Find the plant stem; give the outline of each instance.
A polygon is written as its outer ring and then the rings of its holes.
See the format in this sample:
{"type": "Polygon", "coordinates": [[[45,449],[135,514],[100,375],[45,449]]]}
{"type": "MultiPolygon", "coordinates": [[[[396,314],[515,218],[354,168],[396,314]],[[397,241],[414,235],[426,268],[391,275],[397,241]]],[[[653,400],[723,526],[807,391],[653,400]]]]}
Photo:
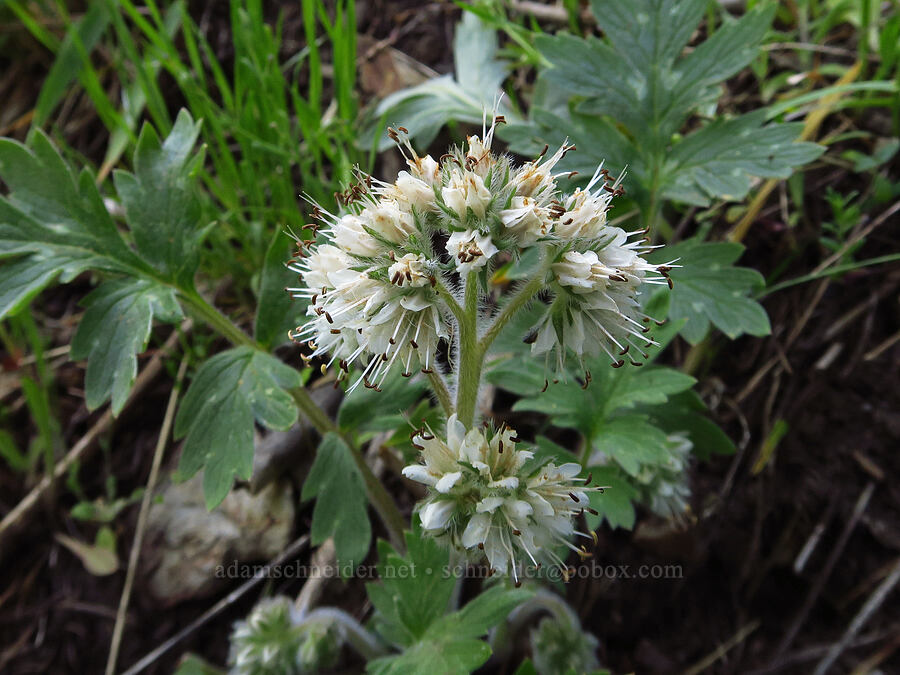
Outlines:
{"type": "Polygon", "coordinates": [[[462,317],[458,317],[459,331],[459,357],[456,408],[458,418],[468,430],[472,428],[480,383],[483,354],[479,346],[477,332],[478,299],[477,272],[471,271],[466,279],[464,313],[462,317]]]}
{"type": "Polygon", "coordinates": [[[451,312],[457,320],[457,321],[462,322],[465,316],[465,311],[459,304],[451,291],[446,286],[440,278],[437,278],[435,288],[440,296],[446,303],[451,312]]]}
{"type": "MultiPolygon", "coordinates": [[[[405,549],[402,533],[405,528],[404,520],[393,499],[369,467],[357,445],[343,434],[333,420],[314,402],[305,388],[299,387],[289,391],[300,411],[306,415],[312,425],[323,435],[330,432],[339,434],[351,449],[353,458],[365,482],[367,497],[387,529],[392,543],[400,551],[405,549]]],[[[243,332],[226,317],[197,293],[181,291],[180,295],[183,301],[207,323],[234,344],[265,351],[258,343],[243,332]]]]}
{"type": "Polygon", "coordinates": [[[543,265],[539,274],[520,289],[509,301],[497,316],[492,324],[479,343],[479,348],[484,356],[494,340],[499,334],[508,321],[544,287],[546,271],[543,265]]]}
{"type": "Polygon", "coordinates": [[[454,411],[452,398],[443,376],[436,371],[428,372],[428,378],[434,393],[445,414],[449,417],[454,411]]]}
{"type": "Polygon", "coordinates": [[[237,346],[246,346],[261,350],[263,348],[239,328],[229,319],[217,309],[206,301],[197,291],[188,291],[179,290],[180,299],[186,304],[201,318],[224,337],[237,346]]]}
{"type": "Polygon", "coordinates": [[[351,647],[367,661],[385,655],[386,649],[377,637],[364,628],[355,618],[343,610],[332,607],[322,607],[312,611],[301,621],[300,625],[320,624],[336,626],[351,647]]]}

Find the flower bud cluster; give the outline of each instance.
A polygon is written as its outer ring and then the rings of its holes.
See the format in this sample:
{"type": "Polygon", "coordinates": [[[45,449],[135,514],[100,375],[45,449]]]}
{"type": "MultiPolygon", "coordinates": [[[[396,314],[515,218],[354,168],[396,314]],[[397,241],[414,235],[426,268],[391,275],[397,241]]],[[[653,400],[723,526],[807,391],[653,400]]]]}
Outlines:
{"type": "Polygon", "coordinates": [[[582,467],[576,463],[535,465],[533,453],[516,447],[519,441],[512,429],[506,426],[490,436],[478,427],[467,432],[454,415],[447,422],[446,440],[425,429],[414,431],[413,442],[420,450],[423,463],[406,466],[403,475],[430,487],[428,498],[420,504],[419,517],[425,530],[475,557],[483,554],[494,573],[512,574],[516,581],[520,563],[538,565],[547,560],[567,571],[564,561],[554,552],[554,548],[564,545],[584,557],[589,555],[584,547],[577,547],[570,542],[574,535],[593,540],[593,535],[577,532],[572,520],[586,510],[593,513],[587,493],[604,489],[588,486],[589,481],[578,477],[582,467]]]}
{"type": "Polygon", "coordinates": [[[302,624],[291,600],[283,595],[260,601],[245,620],[236,622],[232,632],[229,659],[232,673],[240,675],[299,675],[318,672],[333,665],[337,659],[340,647],[338,636],[332,627],[320,623],[312,624],[302,624]]]}

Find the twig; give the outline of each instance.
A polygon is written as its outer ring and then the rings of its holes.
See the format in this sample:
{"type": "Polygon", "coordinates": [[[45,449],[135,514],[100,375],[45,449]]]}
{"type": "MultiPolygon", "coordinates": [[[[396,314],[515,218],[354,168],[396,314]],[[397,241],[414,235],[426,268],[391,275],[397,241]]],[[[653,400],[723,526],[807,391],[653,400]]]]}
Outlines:
{"type": "MultiPolygon", "coordinates": [[[[531,0],[511,0],[509,7],[511,11],[521,14],[530,15],[539,20],[548,21],[565,24],[569,22],[569,15],[565,7],[558,5],[551,5],[545,4],[531,0]]],[[[579,19],[584,22],[595,22],[595,18],[589,9],[585,8],[585,10],[579,13],[579,19]]]]}
{"type": "Polygon", "coordinates": [[[154,452],[150,473],[142,500],[131,550],[126,577],[117,613],[106,669],[106,675],[114,675],[116,663],[123,633],[132,588],[136,572],[151,503],[165,449],[174,417],[177,402],[188,364],[188,357],[183,356],[167,406],[162,426],[154,452]]]}
{"type": "Polygon", "coordinates": [[[824,567],[810,589],[803,603],[792,624],[775,651],[773,662],[777,662],[778,658],[790,647],[807,617],[843,551],[855,527],[866,508],[875,488],[875,483],[870,481],[866,486],[856,502],[852,515],[846,524],[824,567]]]}
{"type": "MultiPolygon", "coordinates": [[[[110,426],[114,419],[111,411],[107,410],[67,454],[62,460],[55,465],[52,475],[45,476],[0,522],[0,559],[10,550],[9,539],[33,516],[33,512],[42,501],[45,495],[58,481],[66,476],[70,468],[77,462],[87,457],[89,451],[93,449],[95,440],[110,426]]],[[[179,339],[179,331],[174,331],[159,351],[154,356],[137,377],[131,393],[126,403],[126,408],[137,399],[162,370],[163,360],[177,344],[179,339]]],[[[180,332],[190,331],[191,323],[188,319],[182,324],[180,332]]]]}
{"type": "Polygon", "coordinates": [[[742,642],[762,624],[759,620],[755,620],[741,628],[728,641],[721,645],[714,651],[684,671],[683,675],[696,675],[705,671],[722,658],[733,648],[742,642]]]}
{"type": "Polygon", "coordinates": [[[303,535],[294,542],[281,554],[260,570],[250,579],[217,603],[188,625],[148,654],[126,671],[122,675],[135,675],[154,663],[157,659],[170,650],[184,639],[214,618],[224,610],[236,602],[248,592],[268,577],[268,570],[273,567],[278,567],[294,557],[306,546],[309,540],[309,535],[303,535]]]}
{"type": "Polygon", "coordinates": [[[825,656],[817,665],[813,675],[824,675],[850,643],[858,632],[871,616],[881,605],[900,580],[900,558],[898,558],[890,574],[878,587],[872,594],[851,622],[841,639],[829,649],[825,656]]]}
{"type": "Polygon", "coordinates": [[[306,615],[318,601],[328,581],[333,576],[325,571],[336,563],[336,554],[333,539],[329,537],[312,555],[309,566],[310,573],[295,601],[294,605],[301,616],[306,615]]]}

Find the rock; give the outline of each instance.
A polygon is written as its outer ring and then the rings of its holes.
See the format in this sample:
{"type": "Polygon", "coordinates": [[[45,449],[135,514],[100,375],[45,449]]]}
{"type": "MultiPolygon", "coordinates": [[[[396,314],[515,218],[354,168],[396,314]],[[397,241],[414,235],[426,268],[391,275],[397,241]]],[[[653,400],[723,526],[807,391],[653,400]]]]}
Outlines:
{"type": "Polygon", "coordinates": [[[217,575],[217,568],[226,569],[236,560],[244,562],[268,560],[278,555],[290,542],[295,512],[295,506],[290,485],[282,481],[272,482],[255,495],[242,486],[229,493],[221,505],[211,512],[207,511],[203,497],[202,476],[198,475],[183,483],[165,485],[158,494],[159,500],[151,506],[142,558],[143,578],[147,579],[148,592],[159,605],[169,606],[185,600],[209,597],[228,582],[222,573],[217,575]]]}

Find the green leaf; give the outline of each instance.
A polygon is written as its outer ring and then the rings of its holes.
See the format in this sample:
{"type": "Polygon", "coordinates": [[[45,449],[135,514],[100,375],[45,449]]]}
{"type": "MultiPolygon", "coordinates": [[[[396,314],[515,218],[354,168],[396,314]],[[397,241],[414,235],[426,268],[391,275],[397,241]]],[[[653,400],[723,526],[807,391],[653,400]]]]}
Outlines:
{"type": "Polygon", "coordinates": [[[302,489],[302,500],[316,498],[310,535],[313,545],[320,545],[327,539],[333,537],[337,559],[340,565],[348,564],[355,565],[361,562],[369,550],[371,539],[371,527],[367,512],[367,501],[363,478],[351,455],[352,451],[338,434],[328,432],[322,440],[317,451],[316,458],[302,489]]]}
{"type": "Polygon", "coordinates": [[[366,664],[366,672],[376,675],[432,675],[437,672],[443,675],[468,675],[486,662],[491,654],[491,649],[484,641],[472,639],[455,639],[451,636],[443,636],[437,639],[419,642],[399,656],[382,657],[366,664]]]}
{"type": "Polygon", "coordinates": [[[374,622],[380,634],[391,643],[407,647],[423,636],[430,625],[445,613],[456,582],[454,575],[449,573],[449,554],[433,539],[418,532],[405,532],[407,554],[401,557],[387,542],[379,541],[379,581],[367,584],[366,589],[370,599],[377,611],[374,622]]]}
{"type": "Polygon", "coordinates": [[[533,592],[524,588],[514,589],[495,586],[483,591],[460,610],[442,618],[433,624],[426,633],[426,637],[449,634],[458,639],[467,638],[474,638],[484,635],[491,628],[507,617],[512,610],[531,596],[533,592]]]}
{"type": "Polygon", "coordinates": [[[117,415],[125,404],[137,373],[137,355],[146,349],[154,317],[167,322],[175,322],[182,318],[182,312],[172,288],[141,279],[127,279],[104,282],[81,302],[87,309],[71,342],[71,358],[75,360],[88,359],[85,381],[87,407],[92,411],[111,397],[113,414],[117,415]]]}
{"type": "Polygon", "coordinates": [[[31,299],[39,293],[56,278],[60,270],[57,262],[50,257],[39,254],[33,254],[0,264],[0,320],[19,311],[30,303],[31,299]]]}
{"type": "Polygon", "coordinates": [[[636,476],[642,464],[662,464],[668,456],[666,433],[652,423],[646,415],[628,414],[613,419],[602,425],[592,438],[592,452],[588,462],[589,466],[603,465],[605,458],[613,458],[629,475],[636,476]]]}
{"type": "Polygon", "coordinates": [[[691,376],[670,368],[654,366],[635,372],[635,369],[622,368],[621,374],[616,374],[611,380],[607,395],[607,403],[605,411],[608,414],[618,409],[631,408],[638,404],[658,404],[665,403],[669,396],[689,389],[696,383],[696,379],[691,376]]]}
{"type": "Polygon", "coordinates": [[[426,381],[422,377],[404,378],[396,369],[387,378],[378,391],[366,388],[354,391],[353,395],[347,396],[342,400],[338,415],[338,423],[341,428],[356,431],[386,431],[408,425],[402,414],[419,401],[427,389],[426,381]]]}
{"type": "Polygon", "coordinates": [[[691,115],[703,108],[715,108],[720,92],[719,84],[752,62],[770,25],[776,8],[773,3],[760,3],[735,21],[728,17],[719,29],[687,54],[681,54],[700,21],[707,3],[703,0],[635,0],[626,4],[610,0],[594,0],[592,7],[606,40],[584,39],[569,35],[537,36],[535,45],[553,68],[541,73],[538,82],[553,79],[553,87],[537,87],[529,125],[513,125],[504,132],[516,151],[534,150],[542,136],[553,147],[566,135],[583,151],[571,154],[559,167],[589,176],[602,158],[613,172],[629,165],[628,192],[646,209],[652,190],[659,190],[666,199],[706,206],[712,198],[742,199],[750,188],[750,176],[787,177],[793,168],[816,158],[824,149],[812,143],[794,143],[800,131],[796,124],[764,124],[767,112],[761,110],[734,120],[716,120],[677,143],[674,138],[691,115]],[[575,110],[566,114],[549,97],[569,101],[575,110]]]}
{"type": "Polygon", "coordinates": [[[491,655],[490,647],[483,641],[476,639],[502,620],[517,606],[531,596],[531,591],[523,589],[507,589],[496,586],[481,593],[461,610],[443,617],[432,623],[420,640],[399,656],[386,657],[370,662],[367,666],[367,671],[381,675],[388,674],[395,675],[440,673],[445,674],[467,674],[484,664],[491,655]]]}
{"type": "Polygon", "coordinates": [[[703,206],[708,204],[711,198],[742,199],[749,192],[752,176],[776,178],[786,178],[791,175],[792,167],[808,163],[823,153],[825,147],[809,142],[795,142],[801,130],[800,123],[762,125],[765,120],[766,110],[760,110],[732,119],[717,119],[677,144],[670,153],[664,171],[663,195],[671,199],[703,206]]]}
{"type": "Polygon", "coordinates": [[[710,322],[732,339],[744,333],[759,336],[770,334],[771,329],[767,314],[760,304],[747,295],[765,285],[762,276],[753,269],[732,266],[744,249],[739,243],[722,242],[704,243],[697,240],[689,240],[655,253],[650,259],[658,263],[675,259],[680,267],[673,268],[670,274],[674,284],[670,297],[669,318],[674,321],[687,319],[680,333],[693,345],[699,342],[708,334],[710,322]]]}
{"type": "Polygon", "coordinates": [[[138,253],[168,279],[178,281],[182,286],[191,287],[199,258],[199,244],[204,232],[198,226],[201,215],[201,206],[195,191],[192,173],[202,162],[202,152],[192,156],[192,151],[200,130],[200,123],[194,123],[189,113],[182,109],[169,136],[162,144],[153,128],[147,124],[142,129],[134,155],[134,174],[118,171],[114,175],[116,188],[122,200],[138,253]]]}
{"type": "Polygon", "coordinates": [[[638,495],[636,489],[625,478],[617,466],[608,466],[590,467],[594,484],[607,487],[602,494],[598,491],[588,493],[592,508],[598,511],[599,515],[594,515],[589,512],[585,514],[589,528],[594,530],[599,528],[603,521],[607,521],[611,528],[621,527],[625,529],[632,529],[634,525],[636,516],[632,502],[638,495]]]}
{"type": "MultiPolygon", "coordinates": [[[[449,75],[434,78],[419,85],[393,93],[381,101],[375,111],[375,124],[366,129],[359,143],[362,147],[372,147],[374,133],[383,133],[378,141],[378,150],[385,150],[394,143],[383,132],[382,122],[404,126],[423,148],[430,143],[444,124],[452,120],[481,124],[485,109],[489,110],[506,74],[506,64],[496,59],[498,45],[496,32],[472,13],[466,12],[457,27],[454,42],[455,78],[449,75]]],[[[510,106],[501,101],[498,113],[502,113],[512,122],[520,118],[510,106]]]]}
{"type": "Polygon", "coordinates": [[[248,480],[252,472],[254,420],[270,429],[287,430],[297,420],[297,411],[292,396],[284,389],[299,386],[301,382],[299,373],[275,358],[249,347],[238,347],[216,355],[203,363],[196,374],[177,414],[174,431],[176,439],[186,436],[178,469],[179,478],[187,479],[203,468],[203,486],[207,507],[212,509],[222,501],[230,489],[235,475],[248,480]]]}
{"type": "Polygon", "coordinates": [[[638,368],[627,366],[615,370],[605,360],[588,363],[593,379],[585,390],[571,373],[567,381],[550,384],[545,392],[537,392],[516,402],[513,407],[513,411],[532,411],[547,414],[556,426],[576,428],[589,438],[618,410],[630,408],[640,403],[652,404],[664,402],[669,396],[690,388],[695,382],[694,378],[669,368],[655,367],[638,368]]]}
{"type": "Polygon", "coordinates": [[[66,281],[88,268],[137,275],[147,273],[149,269],[126,244],[104,205],[91,174],[87,170],[76,176],[66,165],[47,137],[38,129],[30,134],[30,148],[10,139],[0,139],[0,177],[9,188],[9,194],[0,197],[0,257],[26,253],[40,254],[42,263],[52,256],[66,281]]]}
{"type": "Polygon", "coordinates": [[[700,458],[706,460],[714,454],[733,454],[736,449],[733,442],[718,425],[706,416],[706,407],[699,395],[693,390],[683,392],[670,398],[665,404],[646,410],[652,420],[668,434],[685,431],[693,444],[693,453],[700,458]]]}
{"type": "Polygon", "coordinates": [[[285,232],[278,230],[273,237],[265,256],[260,280],[255,321],[255,336],[258,342],[269,350],[289,340],[286,333],[303,321],[307,304],[293,297],[285,289],[296,281],[297,274],[287,269],[286,265],[291,255],[294,240],[285,232]]]}

